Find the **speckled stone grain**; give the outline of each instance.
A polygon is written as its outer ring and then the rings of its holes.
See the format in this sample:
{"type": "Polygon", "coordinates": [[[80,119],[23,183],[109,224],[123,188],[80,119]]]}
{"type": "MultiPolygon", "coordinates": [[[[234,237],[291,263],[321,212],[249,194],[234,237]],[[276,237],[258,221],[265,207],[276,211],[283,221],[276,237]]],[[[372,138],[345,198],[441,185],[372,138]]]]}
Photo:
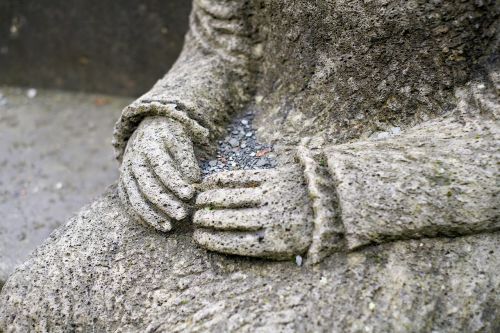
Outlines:
{"type": "Polygon", "coordinates": [[[427,239],[396,242],[368,248],[348,255],[335,254],[316,267],[298,267],[294,261],[276,262],[231,257],[207,252],[193,244],[189,233],[174,233],[167,236],[137,224],[125,215],[115,189],[111,188],[105,195],[83,210],[64,227],[59,229],[17,271],[0,295],[0,328],[8,332],[40,331],[63,332],[70,330],[84,332],[99,331],[190,332],[223,331],[262,332],[333,331],[370,332],[475,331],[498,332],[500,301],[498,296],[500,261],[497,251],[500,246],[500,238],[498,233],[446,239],[427,239]]]}

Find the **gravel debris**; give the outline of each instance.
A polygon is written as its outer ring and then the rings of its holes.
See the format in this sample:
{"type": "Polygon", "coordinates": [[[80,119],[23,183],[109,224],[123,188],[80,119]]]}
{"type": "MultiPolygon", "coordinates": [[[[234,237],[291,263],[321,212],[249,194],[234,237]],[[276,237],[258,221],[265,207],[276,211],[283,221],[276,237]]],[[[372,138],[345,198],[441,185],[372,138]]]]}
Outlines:
{"type": "Polygon", "coordinates": [[[391,131],[390,129],[392,135],[399,135],[401,132],[401,128],[399,127],[393,127],[392,129],[391,127],[391,131]]]}
{"type": "Polygon", "coordinates": [[[208,160],[201,160],[200,165],[204,176],[214,173],[226,170],[245,170],[261,168],[267,169],[276,167],[277,162],[275,159],[276,155],[274,154],[272,145],[260,143],[256,141],[255,131],[251,125],[255,116],[254,112],[250,111],[234,120],[227,128],[227,136],[218,142],[218,148],[215,158],[208,160]]]}
{"type": "MultiPolygon", "coordinates": [[[[240,145],[240,141],[236,138],[232,137],[234,138],[232,138],[228,141],[231,146],[234,147],[238,147],[240,145]]],[[[234,132],[234,131],[230,134],[235,135],[234,132]]]]}

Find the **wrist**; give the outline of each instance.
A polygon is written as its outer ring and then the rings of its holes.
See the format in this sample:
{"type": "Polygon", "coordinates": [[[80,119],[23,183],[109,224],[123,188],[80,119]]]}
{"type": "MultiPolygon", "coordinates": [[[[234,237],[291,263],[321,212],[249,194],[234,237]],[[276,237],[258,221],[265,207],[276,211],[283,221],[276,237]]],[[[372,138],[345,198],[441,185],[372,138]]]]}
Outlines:
{"type": "Polygon", "coordinates": [[[313,215],[313,233],[311,243],[307,252],[307,260],[312,264],[317,263],[327,256],[335,252],[343,251],[345,249],[344,232],[344,228],[340,218],[340,213],[335,186],[326,166],[326,159],[322,153],[314,153],[306,147],[307,139],[302,141],[297,152],[297,158],[303,169],[304,175],[307,185],[307,190],[312,207],[313,215]]]}
{"type": "Polygon", "coordinates": [[[209,135],[209,130],[199,124],[197,121],[190,118],[187,113],[179,109],[176,104],[153,102],[144,103],[136,101],[131,104],[124,109],[120,118],[115,126],[113,142],[116,158],[121,161],[125,148],[129,139],[143,120],[154,117],[171,119],[181,124],[186,132],[194,142],[202,145],[206,144],[207,139],[209,135]]]}

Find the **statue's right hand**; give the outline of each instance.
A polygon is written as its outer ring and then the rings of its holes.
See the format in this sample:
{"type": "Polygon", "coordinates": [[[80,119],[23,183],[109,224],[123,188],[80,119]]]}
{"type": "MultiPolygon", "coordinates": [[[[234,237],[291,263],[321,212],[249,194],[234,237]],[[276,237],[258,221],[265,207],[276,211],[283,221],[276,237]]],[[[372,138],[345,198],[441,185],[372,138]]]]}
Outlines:
{"type": "Polygon", "coordinates": [[[201,172],[196,159],[192,143],[181,125],[174,120],[163,117],[150,117],[143,120],[128,142],[120,171],[119,190],[120,199],[135,219],[148,224],[161,231],[169,231],[172,227],[171,220],[184,220],[189,214],[189,210],[186,204],[195,194],[195,190],[192,184],[199,181],[201,177],[201,172]]]}
{"type": "Polygon", "coordinates": [[[213,174],[205,178],[201,186],[203,190],[196,198],[196,205],[198,209],[192,218],[195,228],[193,235],[194,240],[201,246],[209,250],[227,254],[276,259],[288,259],[305,253],[312,241],[313,221],[313,213],[302,170],[298,165],[275,169],[261,170],[247,170],[225,171],[213,174]]]}

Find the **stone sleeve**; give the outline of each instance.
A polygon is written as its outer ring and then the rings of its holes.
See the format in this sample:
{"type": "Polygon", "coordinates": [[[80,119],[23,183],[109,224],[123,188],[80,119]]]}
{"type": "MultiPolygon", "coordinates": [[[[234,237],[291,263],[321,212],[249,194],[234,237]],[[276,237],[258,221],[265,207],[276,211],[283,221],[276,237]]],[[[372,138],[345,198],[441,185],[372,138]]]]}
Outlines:
{"type": "Polygon", "coordinates": [[[184,124],[195,143],[206,143],[207,140],[219,135],[231,112],[236,109],[241,108],[248,98],[251,85],[251,77],[248,64],[251,56],[251,31],[247,24],[245,3],[238,1],[208,0],[195,0],[190,18],[190,26],[181,55],[168,73],[154,85],[152,89],[125,108],[115,126],[113,142],[117,159],[121,160],[127,141],[142,120],[149,116],[163,116],[172,117],[184,124]]]}
{"type": "Polygon", "coordinates": [[[302,165],[308,193],[312,207],[313,217],[313,230],[311,243],[307,252],[307,258],[308,262],[314,264],[319,262],[324,258],[333,253],[345,250],[344,230],[340,217],[334,185],[325,163],[325,158],[323,154],[316,154],[311,150],[307,148],[309,141],[309,137],[302,140],[297,151],[297,160],[302,165]]]}
{"type": "Polygon", "coordinates": [[[391,240],[427,237],[446,236],[450,237],[496,230],[500,229],[499,170],[500,157],[499,146],[499,121],[473,119],[466,122],[460,122],[449,119],[426,123],[401,135],[383,140],[359,142],[328,147],[324,150],[335,187],[340,217],[344,227],[348,251],[373,243],[380,243],[391,240]]]}

